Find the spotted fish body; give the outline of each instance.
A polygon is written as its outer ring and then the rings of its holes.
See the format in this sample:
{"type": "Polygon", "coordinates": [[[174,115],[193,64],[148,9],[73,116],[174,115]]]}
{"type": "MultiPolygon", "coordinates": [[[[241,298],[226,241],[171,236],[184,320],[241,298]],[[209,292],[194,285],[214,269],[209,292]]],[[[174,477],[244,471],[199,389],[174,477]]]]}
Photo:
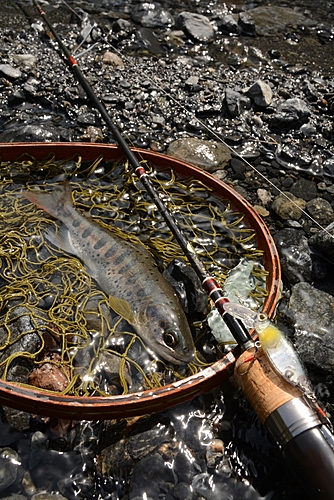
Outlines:
{"type": "Polygon", "coordinates": [[[172,288],[155,266],[149,253],[142,244],[136,245],[107,230],[75,209],[72,199],[70,184],[66,182],[58,185],[52,192],[38,191],[24,191],[24,196],[30,201],[43,209],[62,222],[56,233],[46,233],[46,238],[61,249],[80,258],[84,263],[88,271],[102,289],[109,297],[111,307],[131,324],[137,333],[152,350],[166,360],[176,364],[190,362],[195,351],[191,332],[186,317],[172,288]]]}

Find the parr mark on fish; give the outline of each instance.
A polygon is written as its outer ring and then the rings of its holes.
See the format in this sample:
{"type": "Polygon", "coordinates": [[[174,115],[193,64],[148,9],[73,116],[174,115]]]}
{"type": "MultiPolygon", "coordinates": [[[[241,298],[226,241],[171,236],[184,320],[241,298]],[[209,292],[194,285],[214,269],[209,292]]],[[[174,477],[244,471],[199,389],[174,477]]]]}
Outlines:
{"type": "Polygon", "coordinates": [[[155,354],[172,363],[179,364],[190,362],[193,358],[195,349],[191,331],[184,312],[171,286],[164,278],[156,267],[150,254],[141,242],[136,246],[114,232],[106,229],[76,210],[72,198],[70,183],[59,183],[51,192],[39,190],[22,192],[25,198],[58,219],[60,223],[56,233],[46,233],[45,237],[53,244],[63,250],[80,258],[99,286],[109,297],[110,306],[130,323],[137,333],[155,354]],[[95,251],[107,246],[106,252],[101,254],[95,251]]]}

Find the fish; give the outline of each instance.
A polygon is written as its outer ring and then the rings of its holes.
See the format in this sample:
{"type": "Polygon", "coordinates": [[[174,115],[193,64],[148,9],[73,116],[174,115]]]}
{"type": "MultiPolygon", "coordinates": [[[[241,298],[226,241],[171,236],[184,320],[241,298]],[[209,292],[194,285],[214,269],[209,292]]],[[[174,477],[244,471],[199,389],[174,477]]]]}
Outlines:
{"type": "Polygon", "coordinates": [[[254,329],[258,335],[262,350],[268,359],[275,371],[285,380],[292,385],[297,387],[307,395],[311,395],[313,391],[305,369],[295,349],[291,343],[280,329],[270,321],[267,314],[260,312],[255,312],[248,308],[240,304],[229,303],[224,304],[224,310],[233,316],[243,321],[246,327],[254,329]]]}
{"type": "Polygon", "coordinates": [[[24,190],[22,193],[25,198],[60,221],[57,230],[46,232],[45,237],[55,246],[79,258],[84,264],[87,271],[97,283],[100,288],[109,298],[109,306],[130,324],[152,352],[167,361],[177,365],[188,363],[193,359],[195,348],[190,328],[185,314],[173,289],[158,270],[151,255],[142,243],[135,244],[122,238],[115,233],[101,226],[86,214],[79,212],[74,205],[70,183],[66,181],[56,185],[52,191],[36,190],[24,190]]]}

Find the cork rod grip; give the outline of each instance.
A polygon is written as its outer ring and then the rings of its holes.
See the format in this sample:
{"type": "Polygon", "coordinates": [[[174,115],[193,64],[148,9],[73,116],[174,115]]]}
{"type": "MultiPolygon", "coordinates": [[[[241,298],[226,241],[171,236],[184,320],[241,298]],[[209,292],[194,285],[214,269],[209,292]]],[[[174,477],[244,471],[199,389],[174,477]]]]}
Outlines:
{"type": "Polygon", "coordinates": [[[245,395],[263,424],[269,415],[279,407],[294,398],[298,398],[302,395],[299,390],[285,381],[279,376],[276,373],[263,353],[261,349],[256,352],[254,348],[244,352],[237,360],[235,366],[234,375],[245,395]]]}

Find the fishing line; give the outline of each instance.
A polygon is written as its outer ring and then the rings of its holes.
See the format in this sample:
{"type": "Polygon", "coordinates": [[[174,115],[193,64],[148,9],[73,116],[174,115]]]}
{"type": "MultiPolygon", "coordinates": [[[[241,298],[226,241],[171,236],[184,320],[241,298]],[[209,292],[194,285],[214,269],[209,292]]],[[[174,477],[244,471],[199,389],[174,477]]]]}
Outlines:
{"type": "MultiPolygon", "coordinates": [[[[93,30],[97,27],[96,23],[94,23],[90,31],[86,35],[76,48],[72,52],[72,57],[74,54],[77,59],[94,48],[98,44],[94,43],[85,50],[77,54],[77,52],[82,46],[89,37],[89,35],[95,43],[95,40],[93,37],[93,30]]],[[[193,236],[195,239],[197,236],[194,227],[190,223],[182,211],[178,210],[178,214],[182,219],[185,226],[193,236]]],[[[206,246],[202,242],[202,237],[200,241],[197,240],[197,245],[201,247],[207,258],[213,263],[214,263],[213,257],[209,252],[206,246]]],[[[76,11],[69,6],[65,0],[61,0],[80,20],[83,24],[84,20],[83,17],[79,15],[76,11]]],[[[164,188],[161,182],[159,182],[159,186],[167,198],[169,198],[169,194],[164,188]]],[[[128,142],[134,147],[133,141],[126,135],[128,142]]],[[[139,152],[139,154],[143,163],[144,160],[139,152]]],[[[100,38],[102,38],[102,31],[100,34],[100,38]]],[[[110,46],[109,42],[105,42],[109,45],[110,46]]]]}
{"type": "MultiPolygon", "coordinates": [[[[279,188],[268,178],[246,159],[243,155],[239,153],[231,146],[226,143],[223,139],[212,127],[196,116],[196,114],[185,107],[179,100],[166,90],[160,84],[155,81],[155,79],[161,81],[161,80],[157,75],[153,78],[143,70],[143,74],[145,79],[150,81],[155,87],[155,88],[161,92],[191,117],[197,121],[197,123],[219,142],[229,149],[232,153],[258,175],[268,184],[297,208],[313,223],[332,238],[334,237],[331,233],[309,214],[302,208],[283,191],[279,188]]],[[[125,61],[136,70],[136,64],[126,56],[118,49],[107,40],[104,40],[108,47],[110,47],[125,61]]],[[[67,3],[65,0],[61,0],[68,8],[78,16],[81,21],[83,20],[67,3]]],[[[275,143],[274,139],[268,136],[274,144],[275,143]]],[[[89,49],[79,55],[84,55],[89,49]]],[[[139,79],[143,79],[143,76],[139,75],[139,79]]]]}
{"type": "Polygon", "coordinates": [[[75,15],[79,18],[82,23],[84,19],[78,14],[76,10],[71,7],[65,0],[61,0],[62,3],[75,15]]]}
{"type": "Polygon", "coordinates": [[[104,121],[112,133],[114,138],[122,149],[142,184],[163,217],[166,223],[200,279],[203,287],[216,306],[217,310],[238,343],[246,349],[253,344],[253,340],[248,330],[242,322],[225,311],[224,306],[229,300],[217,281],[207,271],[205,267],[197,255],[193,247],[180,229],[176,221],[162,200],[159,194],[154,187],[146,170],[139,162],[133,150],[132,151],[117,126],[113,123],[106,108],[99,99],[91,86],[79,67],[77,62],[60,37],[37,0],[33,0],[36,7],[42,18],[57,42],[60,50],[66,58],[74,74],[94,106],[99,112],[104,121]]]}
{"type": "MultiPolygon", "coordinates": [[[[271,186],[275,189],[297,208],[310,220],[323,231],[333,238],[333,235],[293,200],[289,196],[288,194],[281,190],[269,179],[253,165],[241,154],[236,151],[232,146],[228,145],[216,131],[212,127],[196,116],[196,114],[185,107],[179,100],[166,90],[158,83],[154,80],[156,79],[161,81],[158,76],[152,77],[143,70],[143,75],[138,75],[140,80],[144,76],[146,80],[149,80],[154,86],[174,103],[183,111],[187,113],[190,117],[196,120],[199,125],[203,128],[219,142],[229,149],[236,157],[242,161],[271,186]]],[[[111,42],[106,41],[107,45],[113,49],[125,61],[136,70],[136,64],[110,43],[111,42]]],[[[268,136],[274,144],[275,143],[274,139],[268,136]]]]}

